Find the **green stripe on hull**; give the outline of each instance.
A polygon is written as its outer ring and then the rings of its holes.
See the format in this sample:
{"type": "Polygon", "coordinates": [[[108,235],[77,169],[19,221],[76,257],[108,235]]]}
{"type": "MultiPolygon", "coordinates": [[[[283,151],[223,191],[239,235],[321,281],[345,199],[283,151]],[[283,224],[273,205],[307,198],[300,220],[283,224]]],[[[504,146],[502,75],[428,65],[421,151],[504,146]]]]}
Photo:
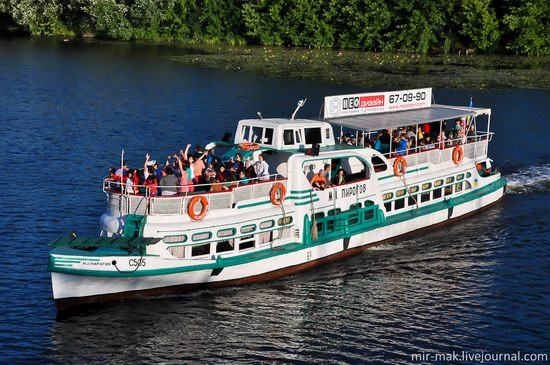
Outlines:
{"type": "Polygon", "coordinates": [[[446,201],[439,202],[385,218],[382,214],[376,215],[371,223],[359,225],[355,227],[348,227],[344,224],[344,228],[333,233],[320,236],[317,241],[311,242],[309,228],[309,221],[306,216],[305,228],[303,234],[305,243],[294,242],[279,246],[277,250],[267,248],[263,250],[233,257],[224,258],[218,257],[217,261],[208,264],[151,270],[140,269],[130,274],[108,271],[79,270],[54,267],[50,259],[50,271],[60,273],[75,275],[102,277],[132,277],[164,275],[195,271],[216,269],[244,264],[262,260],[294,252],[324,244],[333,240],[349,237],[375,229],[385,227],[456,206],[478,199],[503,188],[507,182],[502,176],[500,179],[481,188],[446,201]]]}

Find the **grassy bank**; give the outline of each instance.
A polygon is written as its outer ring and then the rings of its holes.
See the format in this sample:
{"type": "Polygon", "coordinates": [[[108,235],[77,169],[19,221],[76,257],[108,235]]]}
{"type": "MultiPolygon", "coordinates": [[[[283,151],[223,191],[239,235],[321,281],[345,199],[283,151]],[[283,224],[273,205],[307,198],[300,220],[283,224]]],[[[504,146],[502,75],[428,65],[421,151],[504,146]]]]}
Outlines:
{"type": "Polygon", "coordinates": [[[527,88],[550,89],[550,57],[471,55],[437,55],[431,56],[402,53],[323,50],[300,48],[268,47],[203,46],[193,46],[197,54],[167,56],[172,61],[186,65],[229,70],[250,72],[283,78],[324,80],[332,82],[373,87],[416,87],[425,86],[476,89],[513,88],[527,88]]]}

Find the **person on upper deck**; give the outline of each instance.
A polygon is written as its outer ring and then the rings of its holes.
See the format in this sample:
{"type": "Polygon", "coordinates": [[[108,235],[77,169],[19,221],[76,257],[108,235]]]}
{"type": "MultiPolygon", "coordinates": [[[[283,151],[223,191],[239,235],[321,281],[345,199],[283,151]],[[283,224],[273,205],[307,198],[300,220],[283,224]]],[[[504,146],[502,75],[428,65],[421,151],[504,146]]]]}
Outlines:
{"type": "Polygon", "coordinates": [[[258,180],[265,181],[269,180],[269,166],[265,160],[264,154],[259,154],[258,156],[258,160],[254,165],[254,170],[258,180]]]}
{"type": "Polygon", "coordinates": [[[240,172],[244,167],[242,154],[238,153],[235,156],[235,160],[229,169],[229,171],[234,172],[240,172]]]}
{"type": "Polygon", "coordinates": [[[164,196],[168,196],[177,194],[178,188],[177,189],[178,183],[178,179],[174,176],[172,168],[168,165],[164,170],[166,175],[161,178],[159,182],[159,187],[161,187],[161,194],[164,196]]]}

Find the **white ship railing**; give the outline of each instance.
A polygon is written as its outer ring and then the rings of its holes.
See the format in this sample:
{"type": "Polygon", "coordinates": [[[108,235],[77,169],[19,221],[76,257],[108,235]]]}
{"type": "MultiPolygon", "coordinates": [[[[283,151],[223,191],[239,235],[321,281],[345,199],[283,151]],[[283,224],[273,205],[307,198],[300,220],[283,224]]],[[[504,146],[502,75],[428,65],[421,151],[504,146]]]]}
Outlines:
{"type": "MultiPolygon", "coordinates": [[[[259,178],[249,179],[250,183],[246,184],[241,184],[237,181],[212,184],[205,184],[189,185],[186,187],[194,187],[194,192],[183,192],[176,195],[164,196],[152,196],[149,190],[145,189],[145,194],[133,194],[126,191],[126,184],[115,181],[104,180],[103,185],[103,190],[107,196],[108,208],[113,211],[117,211],[123,214],[156,215],[187,215],[187,208],[190,200],[194,197],[199,196],[203,196],[207,199],[210,210],[231,208],[241,201],[265,197],[269,196],[273,183],[279,182],[287,187],[287,180],[278,174],[269,175],[270,181],[259,180],[259,178]],[[235,184],[236,186],[227,191],[215,192],[206,191],[213,185],[228,185],[235,184]]],[[[169,187],[165,186],[157,188],[168,188],[177,189],[182,187],[169,187]]],[[[135,186],[133,187],[146,188],[143,185],[135,186]]]]}
{"type": "MultiPolygon", "coordinates": [[[[468,142],[463,145],[464,137],[443,142],[434,142],[432,149],[425,150],[426,146],[411,149],[408,154],[401,156],[407,161],[407,170],[418,166],[425,165],[435,168],[440,168],[446,162],[452,161],[452,155],[454,148],[458,145],[462,146],[464,153],[464,158],[475,159],[479,159],[487,157],[488,149],[488,142],[492,139],[493,133],[480,135],[476,138],[486,138],[478,141],[470,141],[472,137],[468,137],[468,142]]],[[[387,158],[391,161],[397,157],[396,152],[383,154],[387,158]]]]}

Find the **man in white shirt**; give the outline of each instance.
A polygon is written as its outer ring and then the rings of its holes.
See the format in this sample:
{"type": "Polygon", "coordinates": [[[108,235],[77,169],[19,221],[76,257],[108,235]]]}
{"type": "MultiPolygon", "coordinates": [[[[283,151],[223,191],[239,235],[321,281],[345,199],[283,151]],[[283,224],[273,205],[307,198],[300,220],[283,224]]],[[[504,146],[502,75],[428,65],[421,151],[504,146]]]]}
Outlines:
{"type": "Polygon", "coordinates": [[[269,171],[268,173],[269,166],[265,160],[264,156],[265,155],[261,154],[258,156],[258,160],[254,165],[254,170],[258,179],[258,180],[265,181],[269,180],[269,171]]]}

